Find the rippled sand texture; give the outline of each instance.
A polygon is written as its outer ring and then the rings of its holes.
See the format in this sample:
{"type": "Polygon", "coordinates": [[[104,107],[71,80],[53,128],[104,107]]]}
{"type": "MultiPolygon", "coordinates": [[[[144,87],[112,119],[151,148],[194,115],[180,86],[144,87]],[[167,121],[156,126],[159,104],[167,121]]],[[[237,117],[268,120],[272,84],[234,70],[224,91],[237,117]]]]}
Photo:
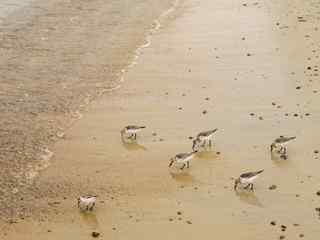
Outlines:
{"type": "Polygon", "coordinates": [[[152,27],[152,22],[165,10],[170,7],[170,1],[118,0],[92,0],[88,1],[78,0],[74,1],[56,0],[48,1],[6,0],[0,2],[0,110],[1,114],[0,123],[0,173],[1,177],[0,204],[0,217],[19,213],[22,208],[26,208],[25,204],[19,199],[28,197],[29,185],[40,170],[46,168],[49,164],[48,157],[52,155],[51,144],[65,136],[64,132],[74,120],[80,119],[88,103],[98,95],[115,87],[120,76],[120,70],[130,62],[136,48],[144,42],[146,31],[152,27]]]}
{"type": "Polygon", "coordinates": [[[204,239],[213,238],[245,240],[250,239],[279,239],[281,235],[289,239],[319,239],[319,215],[315,210],[319,205],[319,173],[320,162],[315,150],[319,149],[319,91],[318,60],[320,36],[318,30],[320,4],[316,1],[268,1],[184,0],[153,35],[149,46],[143,50],[135,65],[124,74],[122,87],[104,96],[92,104],[90,110],[66,134],[65,139],[57,143],[54,148],[55,156],[50,167],[37,179],[37,187],[47,195],[38,200],[38,209],[44,213],[29,220],[18,220],[19,224],[11,224],[6,239],[88,239],[92,231],[99,231],[104,239],[204,239]],[[213,152],[199,154],[191,163],[190,169],[183,172],[168,170],[169,159],[177,153],[192,150],[190,137],[201,131],[218,127],[213,152]],[[265,169],[256,183],[254,193],[234,193],[232,179],[244,171],[265,169]],[[288,146],[289,160],[281,160],[270,155],[269,144],[280,135],[294,135],[298,138],[288,146]],[[76,208],[76,196],[86,193],[100,195],[97,207],[93,215],[80,215],[76,208]],[[138,144],[121,143],[119,131],[126,124],[140,124],[148,126],[139,136],[138,144]],[[273,183],[277,186],[274,190],[268,189],[273,183]]]}

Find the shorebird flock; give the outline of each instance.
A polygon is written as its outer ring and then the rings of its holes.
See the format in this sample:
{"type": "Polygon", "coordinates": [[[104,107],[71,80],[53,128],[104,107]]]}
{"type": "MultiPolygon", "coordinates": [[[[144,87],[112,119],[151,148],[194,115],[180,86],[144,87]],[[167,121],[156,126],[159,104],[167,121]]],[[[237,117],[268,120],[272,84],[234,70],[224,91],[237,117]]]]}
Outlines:
{"type": "MultiPolygon", "coordinates": [[[[169,163],[169,167],[176,166],[182,171],[186,168],[190,168],[190,162],[195,156],[198,152],[203,151],[207,151],[211,149],[213,144],[213,137],[218,129],[215,129],[201,132],[194,138],[192,146],[192,151],[190,152],[176,154],[175,156],[171,158],[169,163]]],[[[243,173],[234,181],[234,190],[237,191],[240,186],[242,190],[254,191],[254,187],[253,183],[264,170],[258,170],[260,171],[255,171],[243,173]]],[[[286,145],[297,137],[290,137],[280,136],[273,141],[270,146],[270,150],[271,154],[278,153],[281,159],[287,159],[287,150],[286,145]]],[[[122,140],[127,141],[135,142],[137,139],[137,133],[147,127],[143,126],[129,125],[123,128],[120,132],[122,140]]],[[[78,199],[78,206],[80,210],[85,212],[92,211],[94,207],[96,202],[97,196],[80,196],[78,199]]]]}

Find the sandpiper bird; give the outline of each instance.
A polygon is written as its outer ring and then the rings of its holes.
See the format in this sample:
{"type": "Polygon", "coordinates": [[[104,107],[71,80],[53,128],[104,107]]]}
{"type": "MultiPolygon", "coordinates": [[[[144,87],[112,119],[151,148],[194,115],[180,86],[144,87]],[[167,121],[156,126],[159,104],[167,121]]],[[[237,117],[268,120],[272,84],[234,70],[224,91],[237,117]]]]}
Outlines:
{"type": "Polygon", "coordinates": [[[78,206],[81,211],[92,211],[95,205],[96,200],[97,196],[93,196],[87,195],[89,196],[80,196],[78,199],[78,206]]]}
{"type": "Polygon", "coordinates": [[[264,171],[265,170],[259,170],[261,171],[250,172],[244,173],[240,175],[240,177],[235,180],[234,186],[234,190],[236,190],[239,183],[240,184],[245,187],[244,188],[244,189],[248,189],[250,186],[250,190],[254,191],[253,190],[253,184],[254,180],[258,177],[258,175],[264,171]]]}
{"type": "Polygon", "coordinates": [[[280,137],[275,139],[274,142],[270,145],[270,149],[271,153],[274,149],[280,148],[279,151],[279,153],[286,154],[287,149],[286,149],[285,145],[289,143],[288,142],[296,138],[295,136],[293,137],[288,137],[280,136],[280,137]]]}
{"type": "Polygon", "coordinates": [[[182,164],[182,167],[179,169],[183,170],[186,165],[188,169],[190,165],[190,161],[194,156],[197,151],[192,151],[194,152],[186,153],[180,153],[176,155],[172,158],[171,159],[169,166],[170,167],[175,163],[182,164]]]}
{"type": "Polygon", "coordinates": [[[200,132],[193,141],[193,144],[192,149],[195,150],[195,148],[199,145],[197,144],[201,144],[202,147],[210,146],[211,148],[212,144],[212,140],[213,134],[219,129],[215,128],[217,129],[206,131],[200,132]]]}
{"type": "Polygon", "coordinates": [[[143,126],[137,126],[133,125],[129,125],[125,127],[121,130],[121,136],[127,135],[129,137],[126,137],[132,139],[136,140],[137,136],[137,133],[143,129],[147,127],[143,126]]]}

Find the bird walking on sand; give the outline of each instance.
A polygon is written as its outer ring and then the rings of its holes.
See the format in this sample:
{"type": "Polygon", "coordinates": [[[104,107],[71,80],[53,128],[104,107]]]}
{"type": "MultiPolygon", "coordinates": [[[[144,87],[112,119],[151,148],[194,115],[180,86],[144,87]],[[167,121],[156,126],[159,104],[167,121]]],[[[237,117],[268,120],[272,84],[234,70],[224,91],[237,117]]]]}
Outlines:
{"type": "Polygon", "coordinates": [[[287,137],[281,136],[278,138],[276,138],[270,146],[270,152],[273,152],[274,149],[278,149],[279,153],[286,154],[287,150],[286,145],[292,140],[296,139],[296,137],[295,136],[291,137],[287,137]]]}
{"type": "Polygon", "coordinates": [[[137,126],[133,125],[129,125],[125,127],[120,131],[122,138],[125,136],[129,139],[134,140],[138,139],[137,138],[137,133],[141,131],[143,129],[147,127],[143,126],[137,126]]]}
{"type": "Polygon", "coordinates": [[[212,142],[213,134],[219,129],[215,128],[217,129],[206,131],[200,132],[193,141],[193,144],[192,149],[194,150],[200,146],[203,147],[207,147],[207,146],[211,147],[212,146],[212,142]]]}
{"type": "Polygon", "coordinates": [[[171,159],[169,166],[170,168],[174,163],[181,164],[182,164],[182,167],[180,169],[182,170],[187,166],[188,169],[190,165],[190,160],[194,157],[197,151],[192,151],[194,152],[186,153],[180,153],[176,155],[172,158],[171,159]]]}
{"type": "Polygon", "coordinates": [[[234,186],[234,190],[237,190],[238,185],[240,184],[246,189],[250,188],[251,191],[253,191],[253,183],[260,173],[261,173],[265,170],[259,170],[261,171],[250,172],[244,173],[240,175],[240,177],[235,180],[234,186]]]}
{"type": "Polygon", "coordinates": [[[93,211],[93,207],[94,208],[97,196],[92,196],[88,195],[86,196],[81,196],[77,199],[78,201],[78,208],[82,211],[93,211]]]}

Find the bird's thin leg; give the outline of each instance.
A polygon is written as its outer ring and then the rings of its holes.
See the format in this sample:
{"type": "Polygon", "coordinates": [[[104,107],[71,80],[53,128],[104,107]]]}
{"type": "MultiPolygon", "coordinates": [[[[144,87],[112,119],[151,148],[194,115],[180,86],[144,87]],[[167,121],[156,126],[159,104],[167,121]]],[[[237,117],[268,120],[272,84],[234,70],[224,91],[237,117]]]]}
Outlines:
{"type": "Polygon", "coordinates": [[[212,140],[210,138],[209,142],[209,146],[212,147],[212,140]]]}
{"type": "Polygon", "coordinates": [[[183,170],[186,165],[187,164],[183,164],[183,166],[179,169],[183,170]]]}
{"type": "Polygon", "coordinates": [[[248,189],[248,188],[250,185],[250,183],[244,187],[244,189],[248,189]]]}
{"type": "Polygon", "coordinates": [[[135,132],[134,137],[135,141],[137,138],[137,134],[135,132]]]}
{"type": "Polygon", "coordinates": [[[189,160],[187,163],[187,168],[189,168],[189,160]]]}
{"type": "Polygon", "coordinates": [[[251,184],[251,189],[250,187],[251,191],[254,191],[254,186],[252,182],[251,184]]]}

